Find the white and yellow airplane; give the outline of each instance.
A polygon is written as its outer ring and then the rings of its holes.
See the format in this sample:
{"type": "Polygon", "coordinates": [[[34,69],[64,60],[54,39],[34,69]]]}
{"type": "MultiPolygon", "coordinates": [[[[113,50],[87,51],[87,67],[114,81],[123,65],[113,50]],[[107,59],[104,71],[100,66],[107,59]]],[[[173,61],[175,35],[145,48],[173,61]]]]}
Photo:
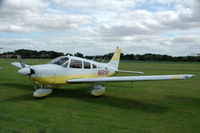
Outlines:
{"type": "Polygon", "coordinates": [[[27,75],[33,82],[36,90],[34,91],[33,96],[37,98],[44,97],[52,93],[52,88],[56,88],[61,85],[75,83],[94,83],[94,89],[90,92],[94,96],[102,96],[105,92],[105,87],[102,87],[101,84],[103,82],[120,82],[137,81],[160,80],[188,79],[194,76],[190,74],[176,75],[164,75],[142,76],[127,76],[109,77],[118,72],[134,73],[143,74],[143,72],[118,70],[119,63],[121,50],[121,49],[117,48],[112,58],[109,63],[101,63],[91,60],[81,58],[72,56],[62,56],[55,59],[46,64],[38,65],[28,65],[24,63],[18,55],[19,62],[14,62],[10,64],[20,68],[21,69],[17,72],[23,75],[27,75]],[[48,89],[44,88],[44,85],[48,85],[48,89]],[[40,88],[37,86],[40,85],[40,88]]]}

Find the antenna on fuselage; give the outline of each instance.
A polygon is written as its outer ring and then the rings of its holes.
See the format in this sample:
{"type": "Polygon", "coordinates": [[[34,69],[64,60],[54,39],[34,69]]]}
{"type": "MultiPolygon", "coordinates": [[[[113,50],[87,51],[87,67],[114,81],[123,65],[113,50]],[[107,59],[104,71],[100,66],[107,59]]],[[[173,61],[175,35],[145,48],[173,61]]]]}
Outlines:
{"type": "Polygon", "coordinates": [[[95,55],[92,60],[93,61],[96,57],[95,55]]]}
{"type": "Polygon", "coordinates": [[[105,61],[106,57],[100,62],[103,63],[105,61]]]}

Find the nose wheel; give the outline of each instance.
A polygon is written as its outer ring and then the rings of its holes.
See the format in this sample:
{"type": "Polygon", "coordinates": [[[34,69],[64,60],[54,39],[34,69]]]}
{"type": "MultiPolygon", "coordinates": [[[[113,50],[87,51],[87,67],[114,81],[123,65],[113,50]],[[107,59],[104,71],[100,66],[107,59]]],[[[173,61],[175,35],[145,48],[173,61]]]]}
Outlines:
{"type": "Polygon", "coordinates": [[[96,97],[102,96],[105,92],[105,87],[104,87],[99,84],[96,84],[95,83],[94,88],[91,92],[92,95],[96,97]]]}
{"type": "Polygon", "coordinates": [[[52,93],[53,89],[47,88],[49,89],[45,88],[44,89],[44,85],[38,85],[34,82],[33,82],[35,90],[33,94],[33,98],[34,97],[38,99],[43,98],[52,93]]]}
{"type": "Polygon", "coordinates": [[[35,90],[33,94],[34,97],[37,98],[42,98],[52,93],[52,89],[49,89],[41,88],[36,90],[35,90]]]}

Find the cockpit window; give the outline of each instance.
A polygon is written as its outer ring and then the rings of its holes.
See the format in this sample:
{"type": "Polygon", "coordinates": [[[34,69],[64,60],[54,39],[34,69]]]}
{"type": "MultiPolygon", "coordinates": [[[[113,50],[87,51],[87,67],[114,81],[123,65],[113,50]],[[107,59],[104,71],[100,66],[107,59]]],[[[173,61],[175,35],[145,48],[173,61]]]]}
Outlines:
{"type": "Polygon", "coordinates": [[[59,57],[49,62],[48,64],[53,64],[62,65],[70,59],[67,57],[65,57],[61,56],[63,57],[59,57]]]}
{"type": "Polygon", "coordinates": [[[69,61],[68,61],[62,65],[63,67],[67,68],[68,67],[69,61]]]}

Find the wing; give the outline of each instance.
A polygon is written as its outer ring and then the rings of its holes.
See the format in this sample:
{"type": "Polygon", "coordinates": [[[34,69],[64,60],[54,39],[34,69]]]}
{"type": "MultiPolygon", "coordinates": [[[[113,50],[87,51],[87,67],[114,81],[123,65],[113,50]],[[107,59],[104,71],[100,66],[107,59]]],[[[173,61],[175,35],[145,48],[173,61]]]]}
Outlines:
{"type": "Polygon", "coordinates": [[[145,81],[162,80],[167,80],[184,79],[188,79],[193,77],[194,75],[189,74],[185,74],[183,75],[162,75],[146,76],[128,76],[114,77],[110,77],[94,78],[88,78],[74,79],[68,80],[67,83],[84,83],[101,82],[120,82],[137,81],[145,81]]]}

